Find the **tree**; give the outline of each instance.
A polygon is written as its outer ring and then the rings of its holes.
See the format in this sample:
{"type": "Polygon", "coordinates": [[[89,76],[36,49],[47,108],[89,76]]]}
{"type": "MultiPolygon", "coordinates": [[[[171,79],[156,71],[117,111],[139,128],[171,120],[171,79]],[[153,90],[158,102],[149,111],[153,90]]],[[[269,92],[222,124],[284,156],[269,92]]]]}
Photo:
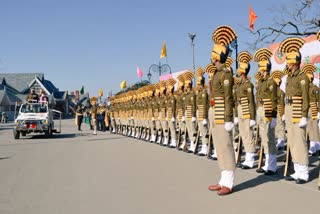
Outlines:
{"type": "Polygon", "coordinates": [[[272,8],[271,14],[275,14],[273,22],[271,26],[265,26],[260,28],[255,31],[248,30],[257,37],[253,42],[248,44],[251,49],[255,50],[263,45],[275,43],[279,39],[284,36],[307,36],[315,34],[319,31],[320,27],[320,0],[300,0],[298,1],[292,1],[296,2],[291,5],[281,5],[276,8],[272,8]]]}
{"type": "Polygon", "coordinates": [[[145,81],[138,82],[131,86],[126,88],[127,89],[122,90],[115,94],[116,95],[118,95],[132,90],[136,90],[142,87],[150,84],[151,83],[147,80],[143,80],[145,81]]]}

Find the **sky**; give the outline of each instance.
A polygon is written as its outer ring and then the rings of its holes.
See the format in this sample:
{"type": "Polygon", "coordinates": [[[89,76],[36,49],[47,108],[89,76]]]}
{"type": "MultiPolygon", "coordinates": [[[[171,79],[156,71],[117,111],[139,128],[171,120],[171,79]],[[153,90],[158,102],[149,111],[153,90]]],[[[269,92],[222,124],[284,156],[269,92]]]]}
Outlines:
{"type": "MultiPolygon", "coordinates": [[[[129,86],[139,81],[136,70],[138,65],[144,73],[142,80],[147,80],[147,74],[151,65],[160,63],[169,65],[172,72],[193,68],[191,41],[187,33],[193,32],[197,34],[194,40],[195,65],[204,67],[209,63],[213,44],[212,39],[212,33],[219,25],[229,25],[237,32],[238,38],[239,52],[247,49],[247,43],[255,38],[249,31],[248,7],[250,3],[258,17],[255,23],[255,28],[261,27],[273,21],[274,14],[272,10],[280,5],[289,5],[296,0],[270,0],[266,1],[256,0],[231,0],[227,1],[209,0],[185,1],[169,0],[156,1],[152,0],[0,0],[0,73],[44,73],[45,78],[53,82],[60,90],[75,91],[84,86],[85,92],[89,92],[91,96],[98,95],[99,88],[103,90],[105,95],[111,91],[115,93],[120,91],[120,83],[125,79],[129,86]],[[167,59],[160,59],[161,46],[164,41],[167,47],[167,59]]],[[[153,72],[151,80],[154,83],[159,81],[159,74],[153,72]]]]}

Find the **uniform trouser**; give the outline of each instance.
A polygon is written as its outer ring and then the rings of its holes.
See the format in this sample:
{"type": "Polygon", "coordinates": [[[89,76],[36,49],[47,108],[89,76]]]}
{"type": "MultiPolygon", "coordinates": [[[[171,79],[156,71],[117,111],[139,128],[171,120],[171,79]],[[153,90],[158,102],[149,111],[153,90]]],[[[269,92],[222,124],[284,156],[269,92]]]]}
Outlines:
{"type": "Polygon", "coordinates": [[[312,119],[311,110],[310,108],[309,110],[308,117],[309,117],[307,125],[307,129],[309,137],[309,140],[312,141],[319,142],[320,140],[319,133],[319,129],[317,121],[317,119],[312,119]]]}
{"type": "Polygon", "coordinates": [[[276,153],[275,131],[275,129],[270,127],[271,123],[270,122],[265,120],[265,110],[263,106],[259,106],[257,110],[257,124],[259,127],[259,131],[261,138],[261,145],[263,146],[265,155],[266,154],[275,155],[276,153]]]}
{"type": "Polygon", "coordinates": [[[239,135],[241,136],[242,140],[245,150],[246,153],[254,153],[255,151],[255,147],[253,133],[253,129],[254,128],[250,127],[250,119],[245,119],[240,117],[242,117],[242,109],[241,105],[238,105],[238,109],[239,121],[238,126],[239,124],[239,135]]]}
{"type": "Polygon", "coordinates": [[[174,121],[169,120],[168,123],[169,128],[170,130],[171,140],[177,140],[176,127],[176,121],[172,122],[174,121]]]}
{"type": "Polygon", "coordinates": [[[78,114],[77,119],[78,130],[81,130],[81,126],[83,118],[83,115],[79,115],[78,114]]]}
{"type": "Polygon", "coordinates": [[[188,134],[190,141],[195,142],[196,134],[196,122],[191,120],[186,120],[186,125],[188,134]]]}
{"type": "Polygon", "coordinates": [[[186,133],[185,134],[186,130],[186,122],[184,121],[179,121],[178,124],[180,132],[180,142],[184,142],[184,137],[186,133]]]}
{"type": "Polygon", "coordinates": [[[218,161],[219,166],[221,170],[234,171],[235,169],[235,158],[233,145],[232,140],[232,131],[228,132],[225,128],[225,124],[216,124],[214,121],[214,106],[211,113],[209,117],[210,123],[210,130],[212,134],[213,140],[214,143],[215,141],[215,147],[217,151],[218,161]]]}
{"type": "Polygon", "coordinates": [[[156,131],[157,129],[156,133],[159,135],[157,136],[161,136],[161,128],[162,130],[161,121],[160,120],[156,120],[156,131]]]}
{"type": "Polygon", "coordinates": [[[208,145],[208,135],[209,137],[208,132],[209,132],[208,129],[208,124],[203,125],[202,121],[198,121],[198,127],[201,135],[202,145],[208,145]]]}
{"type": "Polygon", "coordinates": [[[285,140],[286,136],[285,135],[285,123],[282,119],[282,116],[281,118],[278,112],[277,114],[277,123],[275,129],[275,136],[277,139],[281,139],[285,140]]]}
{"type": "Polygon", "coordinates": [[[111,119],[111,123],[112,131],[114,131],[112,130],[116,128],[116,123],[115,119],[111,119]]]}
{"type": "Polygon", "coordinates": [[[156,131],[156,121],[152,120],[150,120],[150,124],[151,134],[155,136],[157,132],[156,131]]]}
{"type": "MultiPolygon", "coordinates": [[[[169,132],[168,121],[166,120],[161,120],[161,125],[163,134],[166,139],[169,135],[169,132]]],[[[159,134],[160,136],[161,132],[161,130],[159,134]]]]}
{"type": "Polygon", "coordinates": [[[288,133],[287,135],[288,145],[290,149],[292,155],[292,159],[293,163],[296,163],[302,165],[308,165],[309,161],[308,160],[308,152],[306,140],[306,128],[301,128],[299,127],[299,123],[293,123],[292,120],[293,109],[291,105],[286,105],[285,110],[285,114],[286,128],[288,133]]]}

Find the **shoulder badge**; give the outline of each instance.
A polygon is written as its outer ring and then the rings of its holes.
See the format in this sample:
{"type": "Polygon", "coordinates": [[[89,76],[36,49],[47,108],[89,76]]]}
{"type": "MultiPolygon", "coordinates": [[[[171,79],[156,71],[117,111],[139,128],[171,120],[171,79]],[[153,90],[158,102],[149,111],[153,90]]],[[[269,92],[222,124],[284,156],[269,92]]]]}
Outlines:
{"type": "Polygon", "coordinates": [[[274,90],[273,89],[273,85],[272,85],[269,87],[270,91],[274,90]]]}
{"type": "Polygon", "coordinates": [[[247,92],[251,93],[251,91],[252,91],[250,87],[248,89],[247,87],[247,92]]]}
{"type": "Polygon", "coordinates": [[[193,100],[193,97],[191,97],[191,100],[193,100]]]}
{"type": "Polygon", "coordinates": [[[229,80],[227,79],[225,80],[224,81],[224,86],[228,86],[229,84],[229,80]]]}
{"type": "Polygon", "coordinates": [[[305,80],[301,80],[300,82],[302,86],[306,84],[305,80]]]}

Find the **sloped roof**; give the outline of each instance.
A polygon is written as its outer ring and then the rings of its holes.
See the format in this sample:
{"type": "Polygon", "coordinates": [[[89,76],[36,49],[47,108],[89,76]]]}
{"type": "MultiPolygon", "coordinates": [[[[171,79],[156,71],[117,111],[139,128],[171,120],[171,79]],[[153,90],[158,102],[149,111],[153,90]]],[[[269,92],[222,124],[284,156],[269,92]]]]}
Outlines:
{"type": "Polygon", "coordinates": [[[35,77],[38,77],[41,81],[44,80],[44,74],[42,73],[0,73],[0,77],[1,83],[4,78],[5,78],[6,83],[12,87],[13,88],[22,93],[27,89],[31,81],[35,79],[35,77]]]}

